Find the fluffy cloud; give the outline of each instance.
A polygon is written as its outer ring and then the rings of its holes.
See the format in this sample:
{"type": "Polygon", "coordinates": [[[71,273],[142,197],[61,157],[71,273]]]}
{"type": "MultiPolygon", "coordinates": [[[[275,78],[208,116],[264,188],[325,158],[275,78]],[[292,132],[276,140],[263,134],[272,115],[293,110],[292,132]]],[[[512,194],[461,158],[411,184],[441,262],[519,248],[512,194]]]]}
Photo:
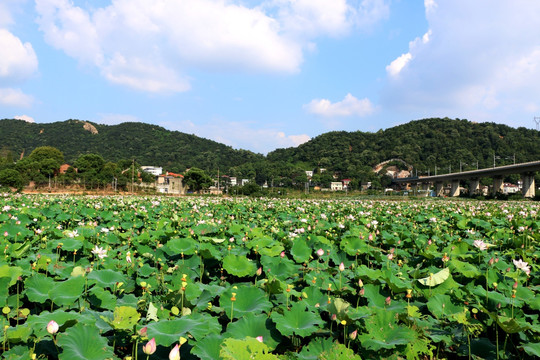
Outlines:
{"type": "Polygon", "coordinates": [[[202,69],[216,71],[269,72],[293,73],[298,71],[303,60],[303,50],[309,48],[314,37],[327,35],[336,36],[346,33],[353,27],[362,27],[371,22],[375,22],[388,15],[388,7],[383,0],[364,0],[354,7],[345,0],[276,0],[260,1],[257,6],[245,6],[245,1],[201,0],[196,1],[178,0],[113,0],[109,6],[98,8],[87,8],[76,6],[71,0],[35,0],[39,26],[47,42],[83,63],[98,67],[105,78],[114,83],[149,92],[171,92],[186,91],[191,87],[188,72],[192,69],[202,69]]]}
{"type": "Polygon", "coordinates": [[[7,106],[20,107],[30,107],[34,101],[33,97],[29,95],[23,93],[20,89],[6,88],[0,88],[0,104],[7,106]]]}
{"type": "Polygon", "coordinates": [[[184,121],[177,123],[162,123],[161,125],[167,128],[187,133],[191,133],[201,137],[207,138],[236,148],[249,149],[256,152],[265,154],[278,148],[295,147],[312,139],[307,134],[288,135],[281,131],[271,128],[253,128],[249,123],[235,122],[230,122],[219,120],[215,120],[205,124],[196,124],[190,121],[184,121]]]}
{"type": "Polygon", "coordinates": [[[2,50],[2,56],[0,56],[0,81],[4,83],[20,81],[27,78],[37,70],[38,63],[36,55],[31,44],[27,42],[23,43],[21,40],[6,29],[0,29],[0,47],[2,50]]]}
{"type": "Polygon", "coordinates": [[[19,116],[15,116],[14,119],[25,121],[30,123],[34,123],[35,121],[32,117],[25,115],[21,115],[19,116]]]}
{"type": "MultiPolygon", "coordinates": [[[[525,118],[527,125],[540,104],[536,95],[540,90],[540,30],[534,17],[540,12],[540,3],[521,0],[511,2],[482,0],[476,1],[459,0],[450,1],[425,0],[426,17],[429,25],[429,30],[424,37],[413,40],[409,45],[409,52],[398,56],[387,68],[389,80],[383,102],[385,107],[407,109],[416,114],[469,118],[478,121],[486,120],[512,122],[506,119],[525,118]]],[[[514,125],[525,122],[514,121],[514,125]]]]}
{"type": "Polygon", "coordinates": [[[373,113],[375,109],[370,100],[366,98],[362,99],[358,99],[349,93],[345,97],[342,101],[334,103],[327,99],[314,99],[308,104],[304,105],[304,109],[311,113],[325,117],[338,117],[359,116],[361,117],[369,115],[373,113]]]}

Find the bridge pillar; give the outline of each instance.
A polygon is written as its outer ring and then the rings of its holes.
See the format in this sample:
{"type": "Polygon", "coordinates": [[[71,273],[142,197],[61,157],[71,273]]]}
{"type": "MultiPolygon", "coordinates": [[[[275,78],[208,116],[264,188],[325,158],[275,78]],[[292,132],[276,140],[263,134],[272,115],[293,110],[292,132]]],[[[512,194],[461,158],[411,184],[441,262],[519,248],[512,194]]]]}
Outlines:
{"type": "Polygon", "coordinates": [[[459,184],[460,186],[460,181],[458,180],[452,180],[451,185],[451,189],[450,196],[452,197],[456,197],[460,195],[460,189],[459,184]]]}
{"type": "Polygon", "coordinates": [[[503,191],[503,178],[501,177],[494,177],[493,180],[493,195],[495,195],[498,193],[502,193],[503,191]]]}
{"type": "Polygon", "coordinates": [[[441,197],[445,194],[443,192],[444,186],[443,182],[436,182],[435,185],[435,196],[440,197],[441,197]]]}
{"type": "Polygon", "coordinates": [[[422,191],[418,191],[417,196],[421,197],[425,197],[429,196],[429,183],[424,182],[419,185],[421,186],[419,186],[422,191]]]}
{"type": "Polygon", "coordinates": [[[524,197],[528,197],[530,198],[535,196],[535,178],[534,173],[525,173],[521,175],[522,179],[522,193],[524,197]]]}
{"type": "Polygon", "coordinates": [[[473,195],[479,193],[480,189],[480,183],[479,179],[474,178],[470,180],[469,195],[473,195]]]}

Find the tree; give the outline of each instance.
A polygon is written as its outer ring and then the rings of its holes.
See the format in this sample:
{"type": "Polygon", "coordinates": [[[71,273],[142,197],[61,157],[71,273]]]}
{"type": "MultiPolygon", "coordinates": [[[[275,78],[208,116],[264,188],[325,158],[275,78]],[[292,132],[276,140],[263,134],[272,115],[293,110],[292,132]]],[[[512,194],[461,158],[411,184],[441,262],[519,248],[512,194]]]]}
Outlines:
{"type": "Polygon", "coordinates": [[[201,189],[205,189],[209,187],[213,184],[213,179],[209,176],[208,176],[204,170],[197,168],[192,168],[184,175],[184,183],[188,186],[190,190],[195,191],[200,191],[201,189]]]}
{"type": "Polygon", "coordinates": [[[18,189],[18,190],[22,189],[23,184],[24,186],[24,181],[22,175],[17,171],[13,169],[5,169],[0,171],[0,187],[13,187],[18,189]]]}
{"type": "Polygon", "coordinates": [[[45,160],[53,160],[60,165],[64,163],[64,156],[62,152],[55,147],[47,146],[42,146],[42,147],[35,148],[28,157],[34,161],[41,162],[45,160]]]}

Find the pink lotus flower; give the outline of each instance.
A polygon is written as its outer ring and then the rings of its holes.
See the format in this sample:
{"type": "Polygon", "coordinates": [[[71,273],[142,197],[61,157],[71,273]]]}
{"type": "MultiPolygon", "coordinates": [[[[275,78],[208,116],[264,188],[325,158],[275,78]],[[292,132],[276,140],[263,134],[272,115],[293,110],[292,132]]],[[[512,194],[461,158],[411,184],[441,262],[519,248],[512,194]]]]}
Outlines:
{"type": "Polygon", "coordinates": [[[260,342],[262,343],[263,341],[263,336],[257,336],[256,339],[260,342]]]}
{"type": "Polygon", "coordinates": [[[318,252],[316,252],[319,257],[322,257],[324,254],[324,250],[321,248],[316,251],[318,252]]]}
{"type": "Polygon", "coordinates": [[[179,348],[180,348],[179,344],[176,344],[174,348],[170,351],[169,356],[169,360],[180,360],[180,353],[179,348]]]}
{"type": "Polygon", "coordinates": [[[59,329],[59,325],[53,320],[51,320],[47,325],[46,329],[49,334],[53,335],[57,333],[59,329]]]}
{"type": "Polygon", "coordinates": [[[147,344],[143,346],[143,352],[148,355],[152,355],[156,350],[156,345],[155,338],[152,338],[151,340],[147,342],[147,344]]]}

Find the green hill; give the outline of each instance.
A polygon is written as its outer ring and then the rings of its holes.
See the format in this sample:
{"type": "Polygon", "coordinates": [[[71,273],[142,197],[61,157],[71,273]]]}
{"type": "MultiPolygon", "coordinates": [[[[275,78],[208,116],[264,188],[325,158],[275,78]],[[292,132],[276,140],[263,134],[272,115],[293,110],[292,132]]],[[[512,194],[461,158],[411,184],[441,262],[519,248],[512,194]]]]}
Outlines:
{"type": "Polygon", "coordinates": [[[205,169],[227,168],[264,159],[262,155],[243,150],[236,150],[231,147],[206,139],[176,131],[170,131],[155,125],[140,123],[124,123],[117,125],[103,125],[77,120],[70,120],[46,124],[4,119],[0,121],[0,145],[3,151],[11,151],[17,160],[23,152],[26,156],[34,149],[41,146],[54,146],[63,152],[66,162],[73,163],[79,155],[89,153],[99,154],[108,161],[116,162],[123,159],[131,159],[135,158],[138,163],[146,165],[162,166],[171,171],[182,171],[186,168],[194,166],[205,169]]]}
{"type": "Polygon", "coordinates": [[[518,163],[540,159],[540,132],[522,127],[516,129],[505,125],[490,123],[477,123],[458,119],[454,120],[433,118],[414,121],[374,133],[362,132],[331,132],[323,134],[296,148],[279,149],[268,154],[267,159],[271,161],[284,161],[317,167],[317,166],[340,172],[345,176],[352,177],[367,166],[371,167],[383,161],[394,158],[402,159],[420,171],[426,171],[429,167],[433,173],[435,165],[440,169],[449,169],[458,170],[461,163],[463,169],[475,169],[478,161],[479,168],[492,166],[495,154],[496,165],[511,164],[514,160],[518,163]]]}

